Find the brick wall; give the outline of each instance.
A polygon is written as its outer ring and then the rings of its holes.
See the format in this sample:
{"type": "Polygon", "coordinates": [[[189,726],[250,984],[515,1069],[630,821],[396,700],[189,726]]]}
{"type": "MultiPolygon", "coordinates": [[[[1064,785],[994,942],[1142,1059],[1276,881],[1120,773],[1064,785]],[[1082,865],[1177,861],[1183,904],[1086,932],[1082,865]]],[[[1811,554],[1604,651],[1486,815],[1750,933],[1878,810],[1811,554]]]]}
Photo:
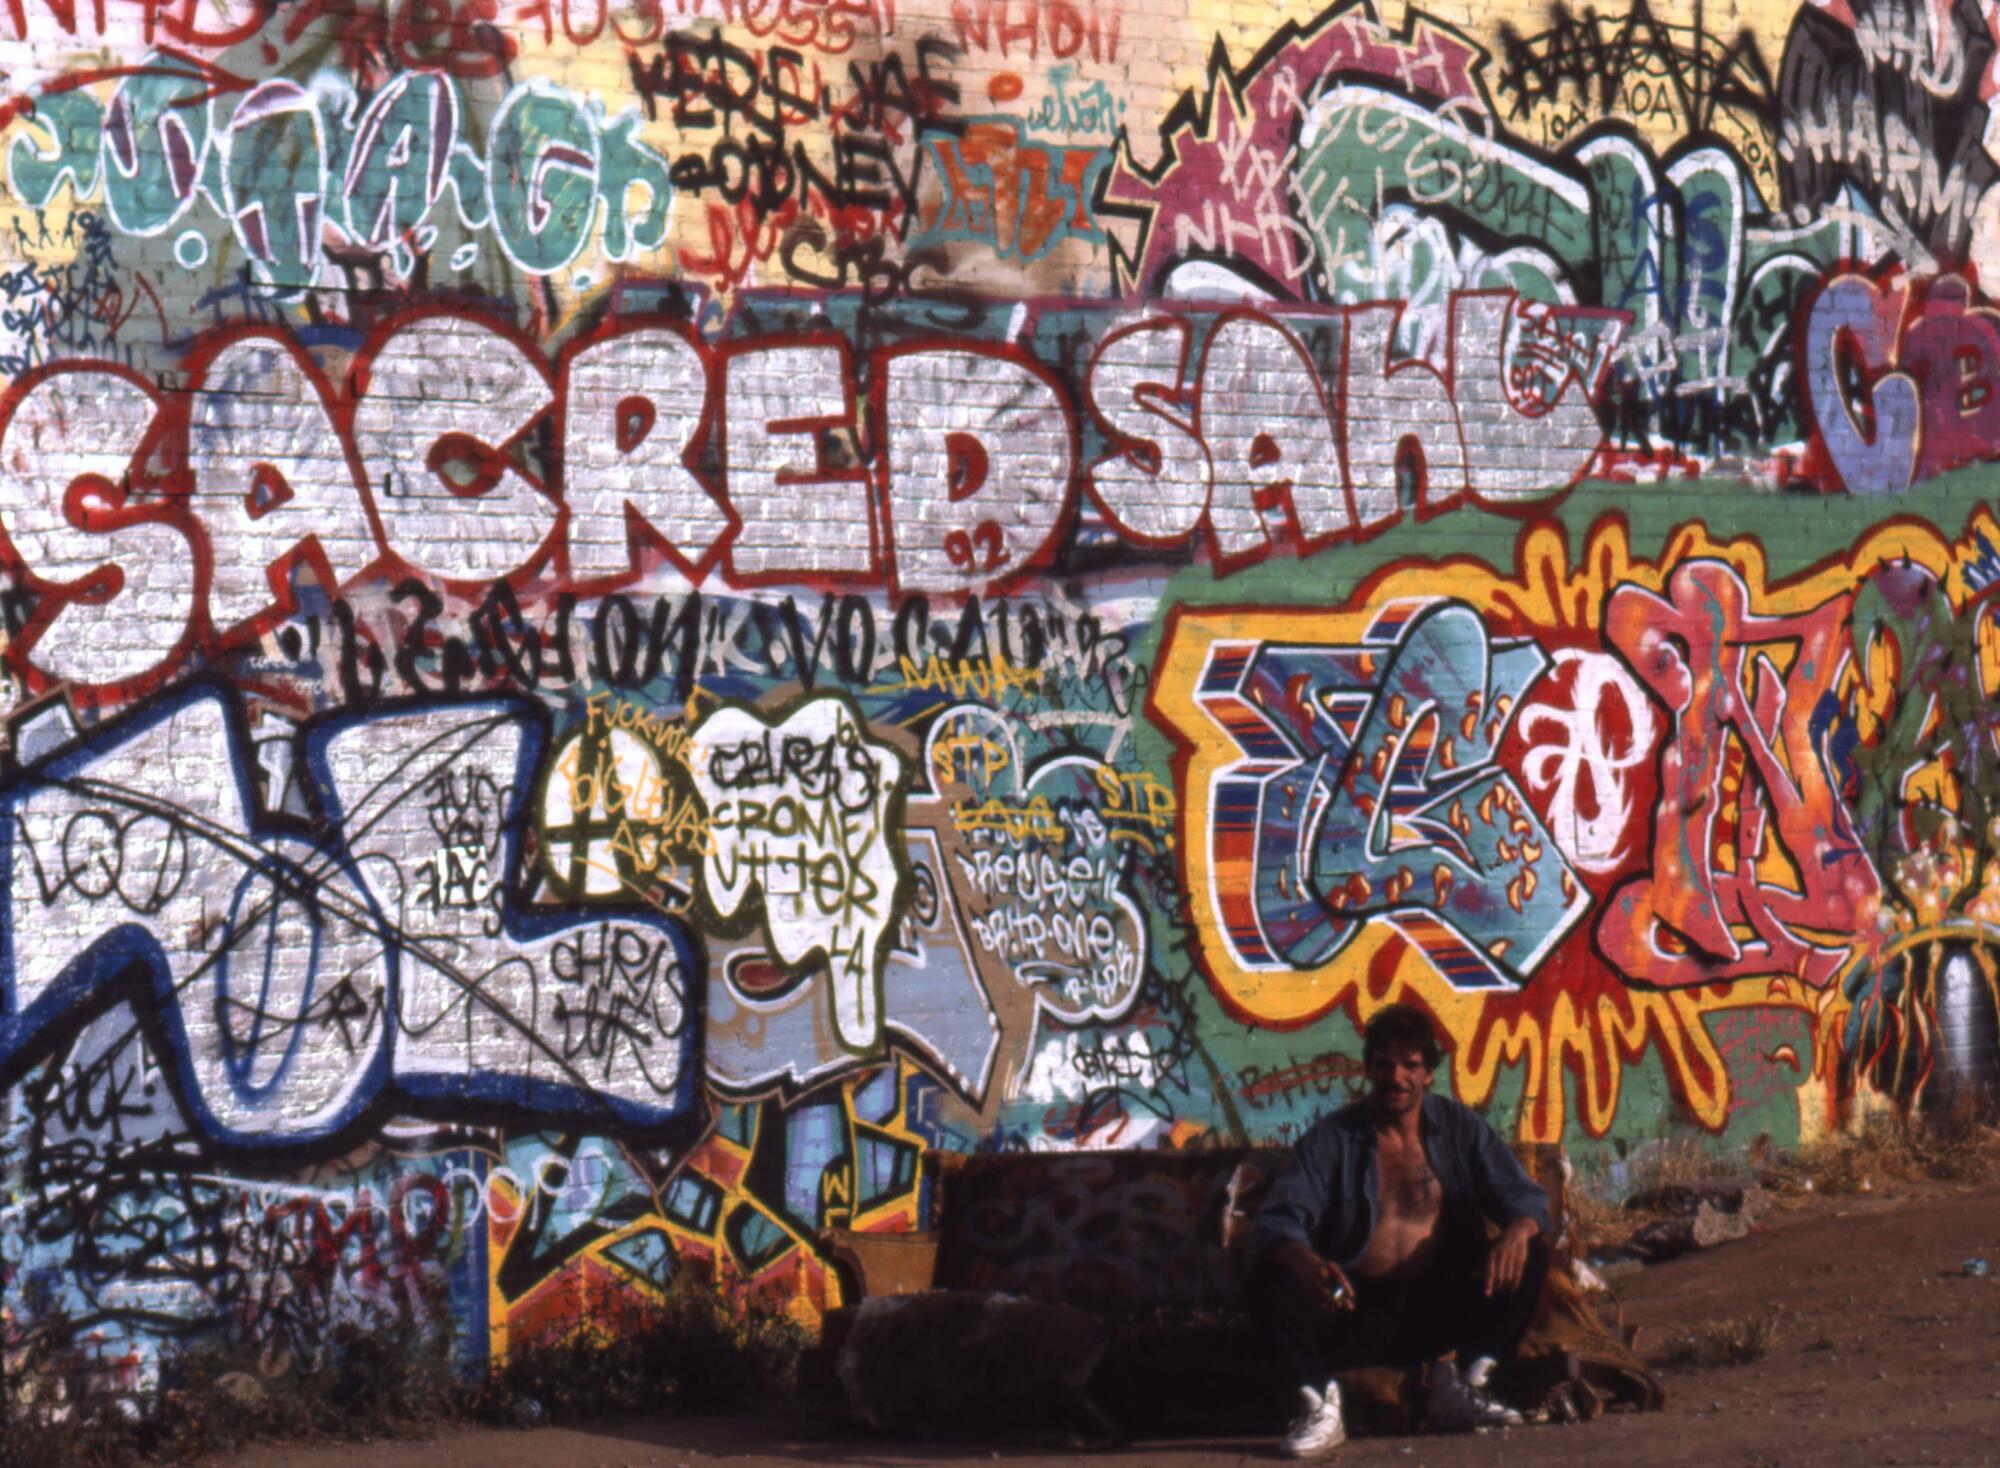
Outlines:
{"type": "Polygon", "coordinates": [[[339,1321],[448,1323],[468,1364],[563,1330],[591,1300],[652,1300],[683,1270],[811,1319],[838,1297],[816,1230],[911,1226],[923,1149],[1152,1147],[1288,1140],[1359,1084],[1357,1025],[1390,1001],[1425,1008],[1448,1044],[1437,1081],[1521,1141],[1561,1141],[1584,1163],[1664,1145],[1797,1144],[1881,1105],[1922,1112],[1994,1086],[1992,728],[2000,335],[1984,295],[2000,171],[1984,144],[1995,38],[1971,9],[1280,6],[1070,0],[539,0],[60,7],[31,0],[0,20],[6,172],[0,203],[0,632],[5,638],[0,1064],[7,1102],[0,1249],[13,1331],[150,1382],[171,1340],[220,1332],[308,1347],[339,1321]]]}

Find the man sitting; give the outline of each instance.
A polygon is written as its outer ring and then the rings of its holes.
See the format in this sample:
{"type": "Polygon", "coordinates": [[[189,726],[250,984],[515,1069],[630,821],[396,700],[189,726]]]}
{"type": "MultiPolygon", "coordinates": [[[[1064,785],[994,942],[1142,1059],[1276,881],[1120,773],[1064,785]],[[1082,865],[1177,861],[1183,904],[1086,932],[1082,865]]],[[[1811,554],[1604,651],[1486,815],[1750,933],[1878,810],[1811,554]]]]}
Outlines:
{"type": "Polygon", "coordinates": [[[1442,1053],[1426,1015],[1395,1004],[1379,1012],[1363,1032],[1367,1096],[1316,1122],[1302,1137],[1254,1221],[1256,1258],[1249,1284],[1249,1307],[1282,1350],[1301,1389],[1305,1407],[1282,1442],[1289,1456],[1315,1458],[1345,1440],[1335,1368],[1431,1364],[1428,1424],[1439,1431],[1520,1424],[1522,1418],[1487,1395],[1488,1375],[1518,1347],[1536,1308],[1549,1265],[1547,1199],[1495,1133],[1473,1110],[1428,1091],[1442,1053]],[[1502,1227],[1498,1239],[1488,1243],[1486,1220],[1502,1227]]]}

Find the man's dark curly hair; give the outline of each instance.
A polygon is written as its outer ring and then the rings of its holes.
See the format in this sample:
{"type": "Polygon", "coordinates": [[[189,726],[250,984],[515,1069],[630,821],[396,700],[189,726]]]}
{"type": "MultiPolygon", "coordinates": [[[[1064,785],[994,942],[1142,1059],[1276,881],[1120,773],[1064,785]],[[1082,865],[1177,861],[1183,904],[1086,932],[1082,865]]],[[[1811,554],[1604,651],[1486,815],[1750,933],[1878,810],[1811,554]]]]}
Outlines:
{"type": "Polygon", "coordinates": [[[1382,1009],[1368,1022],[1363,1034],[1363,1059],[1364,1065],[1380,1050],[1387,1048],[1412,1048],[1419,1051],[1428,1070],[1435,1070],[1444,1056],[1430,1019],[1423,1012],[1409,1005],[1393,1004],[1382,1009]]]}

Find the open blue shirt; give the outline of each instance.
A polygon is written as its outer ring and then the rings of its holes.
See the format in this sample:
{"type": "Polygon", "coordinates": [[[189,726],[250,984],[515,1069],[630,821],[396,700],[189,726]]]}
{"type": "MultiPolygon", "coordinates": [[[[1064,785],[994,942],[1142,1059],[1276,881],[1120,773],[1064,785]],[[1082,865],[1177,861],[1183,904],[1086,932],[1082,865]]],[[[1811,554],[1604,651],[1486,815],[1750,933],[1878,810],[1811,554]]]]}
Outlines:
{"type": "MultiPolygon", "coordinates": [[[[1365,1101],[1357,1101],[1317,1121],[1295,1144],[1290,1162],[1274,1183],[1252,1226],[1260,1253],[1283,1241],[1298,1241],[1346,1269],[1362,1255],[1379,1215],[1375,1128],[1365,1101]]],[[[1547,1199],[1541,1187],[1530,1179],[1510,1150],[1478,1114],[1457,1101],[1427,1092],[1422,1099],[1421,1128],[1427,1159],[1440,1184],[1446,1236],[1473,1239],[1479,1218],[1503,1225],[1521,1217],[1534,1218],[1545,1238],[1551,1230],[1547,1199]]]]}

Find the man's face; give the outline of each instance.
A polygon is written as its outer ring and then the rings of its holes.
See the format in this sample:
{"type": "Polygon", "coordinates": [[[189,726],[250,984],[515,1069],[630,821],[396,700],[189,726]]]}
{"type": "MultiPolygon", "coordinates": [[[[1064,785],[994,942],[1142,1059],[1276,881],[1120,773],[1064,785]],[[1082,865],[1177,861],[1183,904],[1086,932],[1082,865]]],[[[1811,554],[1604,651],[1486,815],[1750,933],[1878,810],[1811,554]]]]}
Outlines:
{"type": "Polygon", "coordinates": [[[1415,1046],[1390,1044],[1379,1047],[1364,1062],[1371,1098],[1377,1108],[1391,1115],[1403,1115],[1417,1108],[1433,1077],[1434,1071],[1425,1064],[1421,1049],[1415,1046]]]}

